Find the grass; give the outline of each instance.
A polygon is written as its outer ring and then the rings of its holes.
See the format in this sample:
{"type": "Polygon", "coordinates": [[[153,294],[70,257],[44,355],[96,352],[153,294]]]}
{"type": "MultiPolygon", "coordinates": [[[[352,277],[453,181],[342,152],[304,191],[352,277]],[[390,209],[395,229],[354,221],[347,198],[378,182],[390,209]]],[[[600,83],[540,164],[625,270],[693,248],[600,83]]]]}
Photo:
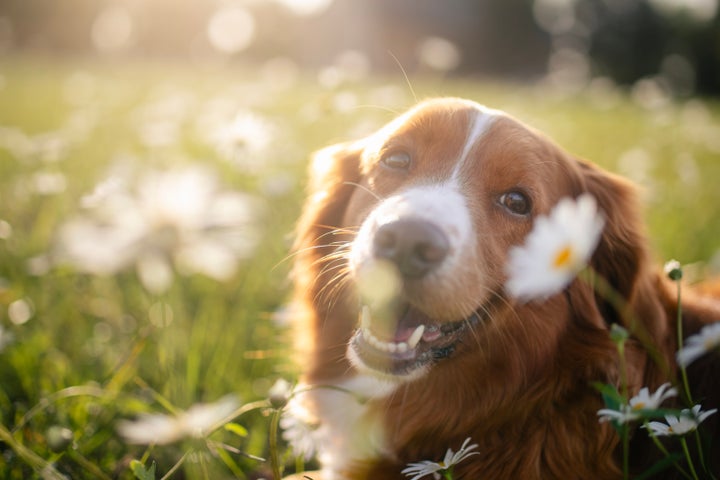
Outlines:
{"type": "MultiPolygon", "coordinates": [[[[400,75],[322,87],[308,71],[288,78],[252,67],[202,67],[172,63],[60,61],[38,58],[10,58],[0,68],[0,323],[3,341],[0,346],[0,478],[163,478],[253,478],[259,471],[270,477],[267,451],[271,409],[258,407],[208,437],[215,443],[196,438],[157,446],[130,445],[117,433],[118,422],[145,413],[175,414],[199,403],[215,402],[229,394],[238,396],[242,405],[264,400],[276,378],[294,379],[297,369],[291,364],[282,315],[276,314],[288,300],[291,233],[303,196],[308,153],[325,145],[367,133],[413,103],[413,95],[400,75]],[[82,210],[82,201],[113,168],[166,169],[189,163],[206,165],[219,175],[224,189],[248,193],[263,200],[262,218],[255,219],[261,240],[232,277],[222,282],[196,274],[177,274],[168,288],[151,294],[131,267],[112,275],[87,274],[55,261],[59,231],[82,210]],[[234,144],[242,163],[228,162],[226,151],[207,139],[201,123],[205,115],[230,118],[239,110],[263,119],[262,127],[234,144]]],[[[645,189],[646,216],[659,263],[672,257],[704,267],[716,257],[720,232],[720,192],[715,184],[720,175],[720,109],[715,102],[699,99],[666,103],[656,108],[643,107],[624,91],[591,89],[575,95],[557,95],[540,86],[433,78],[412,78],[417,96],[460,95],[506,110],[549,134],[572,152],[641,181],[645,189]]]]}

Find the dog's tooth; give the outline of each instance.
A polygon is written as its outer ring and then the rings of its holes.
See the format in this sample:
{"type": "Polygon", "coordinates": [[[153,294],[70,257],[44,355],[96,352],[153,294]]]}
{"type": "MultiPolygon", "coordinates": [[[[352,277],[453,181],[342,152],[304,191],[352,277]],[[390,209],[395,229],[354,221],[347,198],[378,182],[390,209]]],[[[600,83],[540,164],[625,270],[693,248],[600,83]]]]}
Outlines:
{"type": "Polygon", "coordinates": [[[425,331],[425,325],[419,325],[412,334],[407,341],[407,346],[410,348],[415,348],[418,344],[422,337],[425,331]]]}
{"type": "Polygon", "coordinates": [[[388,352],[390,351],[390,347],[388,343],[381,340],[372,334],[368,328],[364,333],[368,342],[374,347],[381,351],[388,352]]]}
{"type": "Polygon", "coordinates": [[[370,309],[368,305],[363,305],[361,312],[361,319],[360,323],[362,328],[369,329],[372,321],[370,309]]]}
{"type": "Polygon", "coordinates": [[[371,328],[372,319],[370,309],[368,305],[363,305],[360,314],[360,329],[365,340],[371,345],[377,349],[389,353],[404,353],[418,344],[425,330],[424,326],[417,327],[407,342],[387,342],[380,339],[374,335],[371,328]]]}

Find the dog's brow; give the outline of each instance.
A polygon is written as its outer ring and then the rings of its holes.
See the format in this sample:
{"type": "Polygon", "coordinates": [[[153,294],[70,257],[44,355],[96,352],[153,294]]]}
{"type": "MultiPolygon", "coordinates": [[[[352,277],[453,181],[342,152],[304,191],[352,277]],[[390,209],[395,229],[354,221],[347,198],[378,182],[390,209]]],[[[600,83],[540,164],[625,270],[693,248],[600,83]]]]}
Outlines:
{"type": "Polygon", "coordinates": [[[462,152],[453,171],[452,178],[456,181],[462,168],[468,157],[471,150],[476,143],[490,127],[494,121],[500,114],[501,112],[478,105],[475,108],[474,115],[470,123],[462,152]]]}

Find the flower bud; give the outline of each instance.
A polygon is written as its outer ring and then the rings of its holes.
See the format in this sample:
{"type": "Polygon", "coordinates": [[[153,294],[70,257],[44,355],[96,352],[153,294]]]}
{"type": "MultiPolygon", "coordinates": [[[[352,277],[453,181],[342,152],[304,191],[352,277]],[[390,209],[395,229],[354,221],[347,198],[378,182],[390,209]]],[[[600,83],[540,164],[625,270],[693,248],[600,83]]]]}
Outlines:
{"type": "Polygon", "coordinates": [[[288,402],[292,393],[292,387],[290,383],[283,379],[278,379],[270,389],[268,395],[271,406],[276,409],[282,409],[288,402]]]}
{"type": "Polygon", "coordinates": [[[666,274],[671,280],[675,281],[679,281],[682,277],[683,274],[681,264],[676,260],[670,260],[664,265],[664,270],[666,274]]]}
{"type": "Polygon", "coordinates": [[[612,341],[616,344],[623,344],[629,337],[629,332],[625,328],[618,324],[613,324],[610,331],[610,337],[612,341]]]}

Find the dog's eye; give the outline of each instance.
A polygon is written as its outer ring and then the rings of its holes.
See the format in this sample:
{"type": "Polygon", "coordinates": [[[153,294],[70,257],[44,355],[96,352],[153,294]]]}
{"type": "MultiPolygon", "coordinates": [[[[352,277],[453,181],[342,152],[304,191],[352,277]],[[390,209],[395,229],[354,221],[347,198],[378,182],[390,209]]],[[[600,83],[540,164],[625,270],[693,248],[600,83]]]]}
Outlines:
{"type": "Polygon", "coordinates": [[[385,156],[381,159],[381,163],[385,166],[391,169],[398,170],[407,170],[411,163],[411,159],[410,155],[406,152],[402,151],[397,151],[389,154],[385,156]]]}
{"type": "Polygon", "coordinates": [[[506,209],[513,214],[525,216],[531,212],[532,206],[530,199],[523,193],[518,191],[511,191],[503,194],[499,197],[499,203],[506,209]]]}

